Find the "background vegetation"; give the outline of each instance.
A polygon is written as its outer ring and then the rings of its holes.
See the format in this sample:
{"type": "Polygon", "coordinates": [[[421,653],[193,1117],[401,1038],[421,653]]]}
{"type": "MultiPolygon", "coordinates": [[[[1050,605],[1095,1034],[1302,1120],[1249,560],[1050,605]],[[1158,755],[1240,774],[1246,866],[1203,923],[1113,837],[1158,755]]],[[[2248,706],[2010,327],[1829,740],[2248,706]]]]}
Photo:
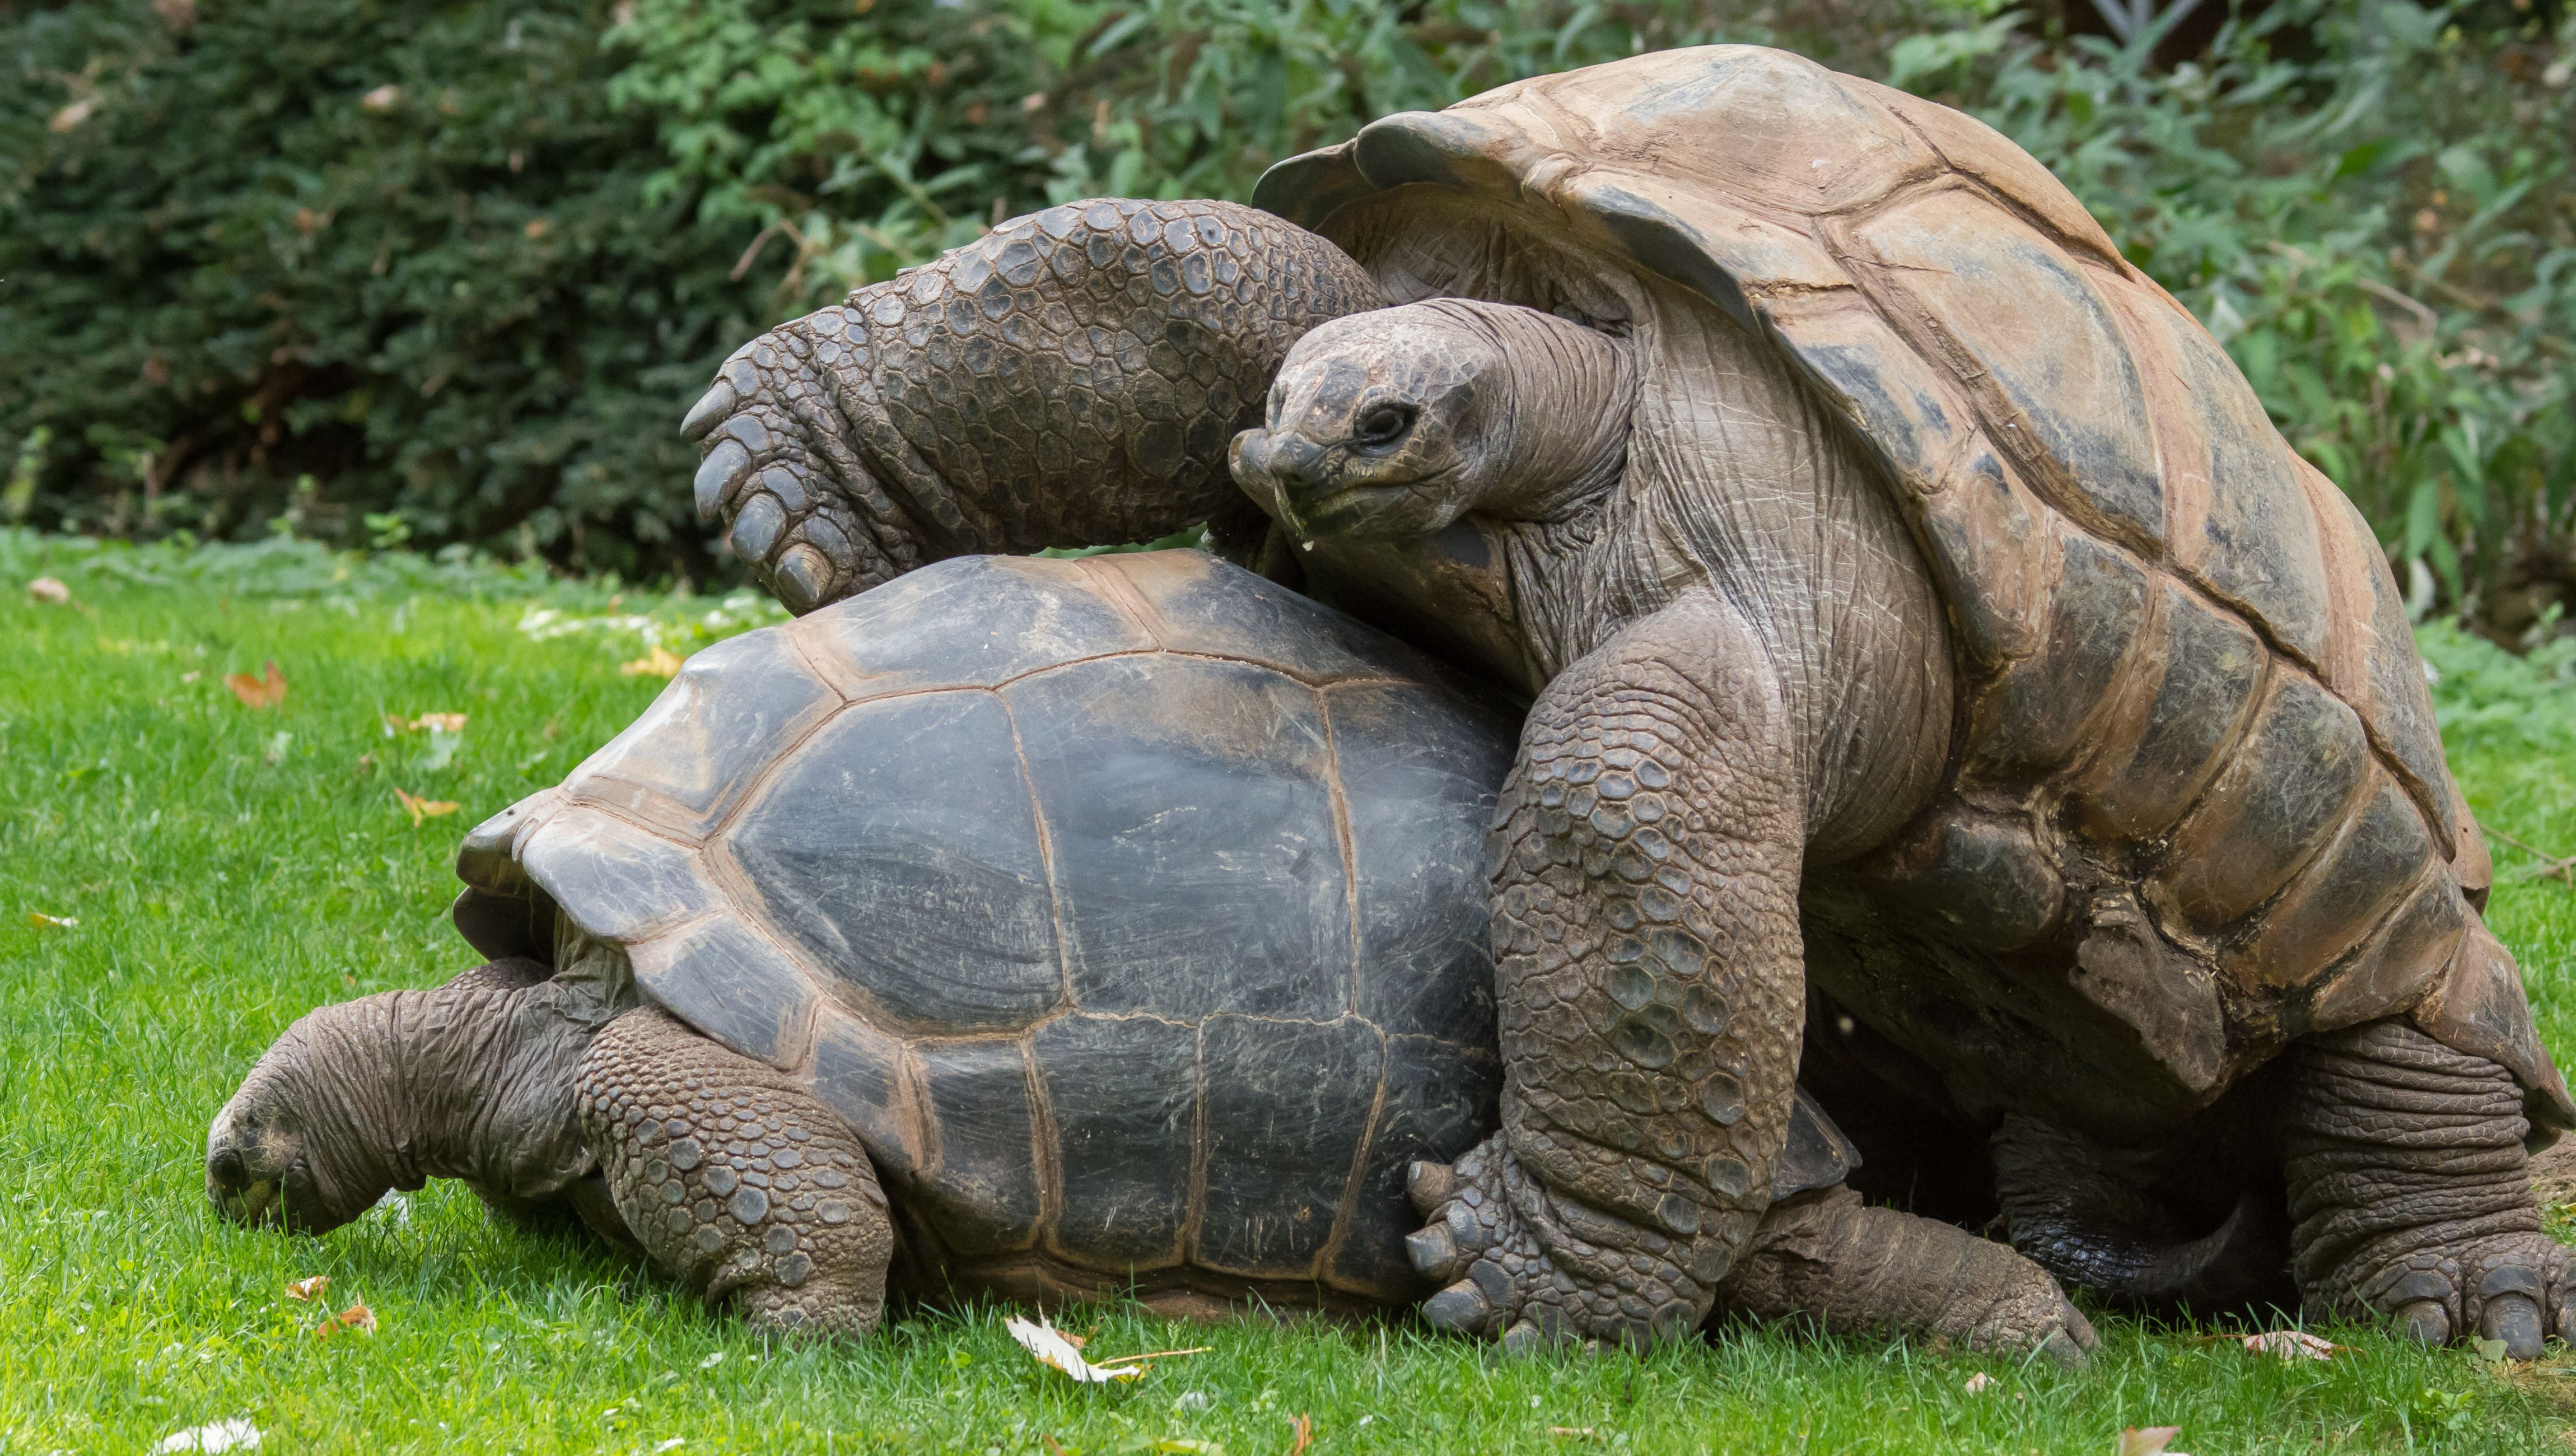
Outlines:
{"type": "Polygon", "coordinates": [[[1514,77],[1704,40],[1776,42],[1976,111],[2045,159],[2231,348],[2291,438],[2361,502],[2420,599],[2461,606],[2500,637],[2525,635],[2569,593],[2576,444],[2576,293],[2563,280],[2576,253],[2576,35],[2553,1],[2205,0],[2189,34],[2111,45],[2086,0],[1618,0],[567,0],[0,0],[0,521],[107,534],[466,542],[589,571],[723,573],[687,508],[688,457],[671,424],[718,358],[757,329],[969,238],[999,217],[1084,193],[1243,195],[1265,165],[1395,109],[1439,106],[1514,77]]]}

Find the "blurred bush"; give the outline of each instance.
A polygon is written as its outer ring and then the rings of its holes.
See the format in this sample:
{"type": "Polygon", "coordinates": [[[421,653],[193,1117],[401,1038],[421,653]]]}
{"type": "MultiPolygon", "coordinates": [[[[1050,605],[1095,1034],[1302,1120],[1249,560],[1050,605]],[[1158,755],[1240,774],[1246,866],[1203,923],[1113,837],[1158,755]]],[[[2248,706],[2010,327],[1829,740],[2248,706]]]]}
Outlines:
{"type": "Polygon", "coordinates": [[[1263,167],[1393,110],[1434,107],[1521,76],[1711,39],[1777,43],[1975,111],[2042,157],[2227,344],[2295,443],[2361,502],[2421,603],[2468,606],[2497,634],[2521,634],[2570,589],[2573,293],[2558,281],[2576,252],[2569,71],[2576,35],[2543,0],[2426,9],[2403,0],[2280,0],[2224,26],[2196,61],[2158,65],[2155,32],[2124,46],[2067,32],[2074,9],[2008,12],[1979,0],[623,0],[616,6],[462,3],[401,11],[351,0],[104,3],[15,11],[0,0],[0,33],[17,80],[0,97],[0,444],[22,442],[0,513],[97,531],[257,534],[272,520],[347,544],[409,535],[636,571],[713,569],[686,505],[690,456],[669,425],[717,357],[755,330],[971,238],[998,218],[1083,194],[1244,196],[1263,167]]]}
{"type": "Polygon", "coordinates": [[[101,0],[0,12],[0,403],[1,469],[0,520],[118,535],[261,536],[274,524],[341,543],[470,542],[628,575],[706,567],[685,484],[696,454],[672,429],[675,410],[738,339],[767,322],[728,272],[743,239],[686,192],[663,190],[652,117],[613,109],[606,4],[402,3],[368,0],[101,0]]]}

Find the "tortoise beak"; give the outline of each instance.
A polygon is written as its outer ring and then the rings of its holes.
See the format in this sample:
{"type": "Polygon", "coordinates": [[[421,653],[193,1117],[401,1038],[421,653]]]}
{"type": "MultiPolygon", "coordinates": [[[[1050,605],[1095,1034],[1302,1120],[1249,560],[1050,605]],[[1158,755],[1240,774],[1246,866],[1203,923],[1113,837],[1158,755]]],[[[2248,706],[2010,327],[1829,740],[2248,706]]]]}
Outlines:
{"type": "Polygon", "coordinates": [[[228,1107],[210,1128],[206,1165],[208,1198],[228,1221],[250,1227],[274,1227],[278,1225],[284,1168],[271,1169],[260,1148],[237,1138],[228,1107]]]}

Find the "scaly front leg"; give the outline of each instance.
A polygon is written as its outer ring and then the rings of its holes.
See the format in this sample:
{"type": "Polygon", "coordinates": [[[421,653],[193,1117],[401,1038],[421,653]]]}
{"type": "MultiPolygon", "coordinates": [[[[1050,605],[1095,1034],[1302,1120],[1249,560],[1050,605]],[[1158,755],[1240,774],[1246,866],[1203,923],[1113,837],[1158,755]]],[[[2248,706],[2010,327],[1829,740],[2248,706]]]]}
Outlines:
{"type": "Polygon", "coordinates": [[[1449,1169],[1419,1167],[1416,1197],[1443,1205],[1411,1245],[1418,1269],[1446,1286],[1425,1309],[1432,1323],[1521,1345],[1573,1337],[1633,1344],[1690,1334],[1763,1215],[1785,1135],[1800,1046],[1803,964],[1796,905],[1804,842],[1802,783],[1779,681],[1755,636],[1723,601],[1703,592],[1634,625],[1560,676],[1533,707],[1488,849],[1505,1077],[1502,1131],[1449,1169]]]}

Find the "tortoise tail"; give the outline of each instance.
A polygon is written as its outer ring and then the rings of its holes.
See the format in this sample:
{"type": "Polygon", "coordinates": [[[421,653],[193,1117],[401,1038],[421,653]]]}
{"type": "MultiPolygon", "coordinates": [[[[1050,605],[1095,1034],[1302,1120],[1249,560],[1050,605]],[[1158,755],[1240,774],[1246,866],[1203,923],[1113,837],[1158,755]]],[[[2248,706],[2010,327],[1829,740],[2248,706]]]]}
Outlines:
{"type": "Polygon", "coordinates": [[[2206,1314],[2266,1304],[2295,1308],[2297,1296],[2289,1277],[2290,1232],[2283,1191],[2276,1185],[2247,1187],[2218,1228],[2197,1238],[2180,1238],[2169,1213],[2134,1190],[2095,1148],[2056,1128],[2019,1114],[2007,1116],[1994,1139],[1997,1191],[2015,1249],[2062,1280],[2133,1308],[2155,1312],[2186,1308],[2206,1314]]]}
{"type": "Polygon", "coordinates": [[[1235,434],[1259,423],[1271,380],[1294,341],[1320,322],[1386,303],[1371,279],[1331,242],[1270,215],[1229,202],[1093,199],[1011,220],[979,240],[760,336],[730,358],[682,426],[706,451],[695,483],[700,514],[724,520],[731,547],[792,610],[804,613],[946,556],[1152,540],[1204,521],[1218,549],[1247,557],[1267,529],[1260,509],[1232,485],[1225,456],[1235,434]]]}

